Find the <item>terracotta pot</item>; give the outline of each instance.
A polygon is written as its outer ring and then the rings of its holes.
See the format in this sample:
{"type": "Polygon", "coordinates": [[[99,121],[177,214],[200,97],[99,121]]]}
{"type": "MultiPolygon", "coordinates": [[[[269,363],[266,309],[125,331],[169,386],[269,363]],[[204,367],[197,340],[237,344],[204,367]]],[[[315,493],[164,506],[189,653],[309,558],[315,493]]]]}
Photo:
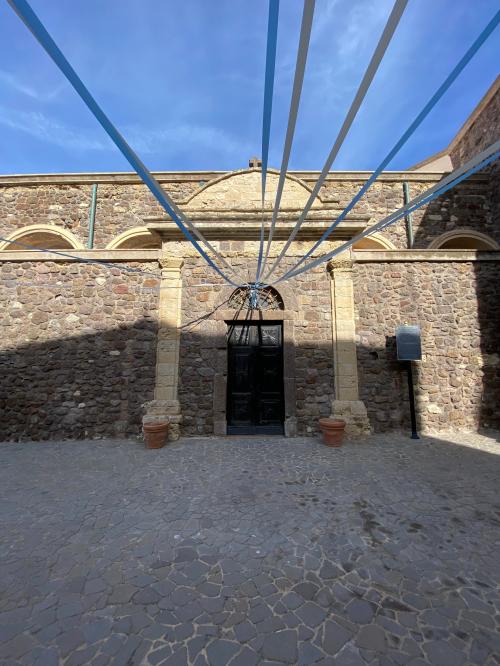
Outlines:
{"type": "Polygon", "coordinates": [[[346,423],[345,421],[339,419],[327,418],[319,418],[319,425],[323,435],[323,440],[325,445],[333,447],[341,447],[346,423]]]}
{"type": "Polygon", "coordinates": [[[149,449],[158,449],[163,447],[167,442],[169,423],[167,422],[160,422],[158,423],[153,423],[143,424],[143,431],[146,447],[149,449]]]}

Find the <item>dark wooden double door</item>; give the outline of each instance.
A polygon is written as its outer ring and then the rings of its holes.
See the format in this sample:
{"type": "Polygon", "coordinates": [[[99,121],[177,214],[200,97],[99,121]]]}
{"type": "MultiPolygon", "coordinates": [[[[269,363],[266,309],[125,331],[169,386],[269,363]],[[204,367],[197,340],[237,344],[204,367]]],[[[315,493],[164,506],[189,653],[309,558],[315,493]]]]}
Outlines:
{"type": "Polygon", "coordinates": [[[228,366],[227,411],[228,434],[283,434],[284,410],[283,354],[282,327],[280,323],[239,323],[229,325],[228,338],[228,366]]]}

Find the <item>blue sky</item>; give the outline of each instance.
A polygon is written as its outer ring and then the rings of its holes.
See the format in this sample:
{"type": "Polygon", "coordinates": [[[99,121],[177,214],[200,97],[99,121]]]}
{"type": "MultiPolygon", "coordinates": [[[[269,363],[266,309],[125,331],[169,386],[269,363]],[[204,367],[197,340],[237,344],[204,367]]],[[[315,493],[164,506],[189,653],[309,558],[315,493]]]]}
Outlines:
{"type": "MultiPolygon", "coordinates": [[[[152,170],[220,170],[245,168],[251,155],[260,155],[267,10],[266,0],[31,0],[35,11],[107,114],[152,170]]],[[[131,169],[81,101],[6,2],[0,2],[0,173],[127,171],[131,169]]],[[[497,10],[498,0],[411,0],[356,121],[333,168],[361,170],[374,168],[497,10]]],[[[290,169],[321,169],[393,4],[392,0],[317,0],[308,64],[290,169]]],[[[499,27],[431,115],[391,165],[392,169],[404,168],[445,147],[498,74],[500,59],[500,31],[499,27]]],[[[277,65],[269,165],[279,168],[290,98],[302,10],[302,0],[281,0],[277,65]]]]}

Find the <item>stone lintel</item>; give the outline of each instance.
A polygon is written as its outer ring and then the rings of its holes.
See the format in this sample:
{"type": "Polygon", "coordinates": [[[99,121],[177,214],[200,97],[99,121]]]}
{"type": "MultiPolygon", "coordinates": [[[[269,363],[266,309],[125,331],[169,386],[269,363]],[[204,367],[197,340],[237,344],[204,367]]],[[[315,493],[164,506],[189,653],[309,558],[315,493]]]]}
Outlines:
{"type": "Polygon", "coordinates": [[[291,318],[291,314],[285,310],[243,310],[240,312],[232,309],[230,310],[219,310],[213,313],[213,317],[216,321],[237,322],[241,322],[243,323],[255,321],[283,321],[291,318]]]}

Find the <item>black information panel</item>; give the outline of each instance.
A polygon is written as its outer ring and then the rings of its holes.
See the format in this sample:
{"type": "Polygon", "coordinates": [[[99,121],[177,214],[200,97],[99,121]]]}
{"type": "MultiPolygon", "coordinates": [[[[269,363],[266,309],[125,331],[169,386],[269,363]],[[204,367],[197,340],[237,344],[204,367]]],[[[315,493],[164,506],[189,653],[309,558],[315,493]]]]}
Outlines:
{"type": "Polygon", "coordinates": [[[422,356],[421,345],[421,330],[419,325],[402,325],[396,328],[397,359],[401,361],[420,361],[422,356]]]}

